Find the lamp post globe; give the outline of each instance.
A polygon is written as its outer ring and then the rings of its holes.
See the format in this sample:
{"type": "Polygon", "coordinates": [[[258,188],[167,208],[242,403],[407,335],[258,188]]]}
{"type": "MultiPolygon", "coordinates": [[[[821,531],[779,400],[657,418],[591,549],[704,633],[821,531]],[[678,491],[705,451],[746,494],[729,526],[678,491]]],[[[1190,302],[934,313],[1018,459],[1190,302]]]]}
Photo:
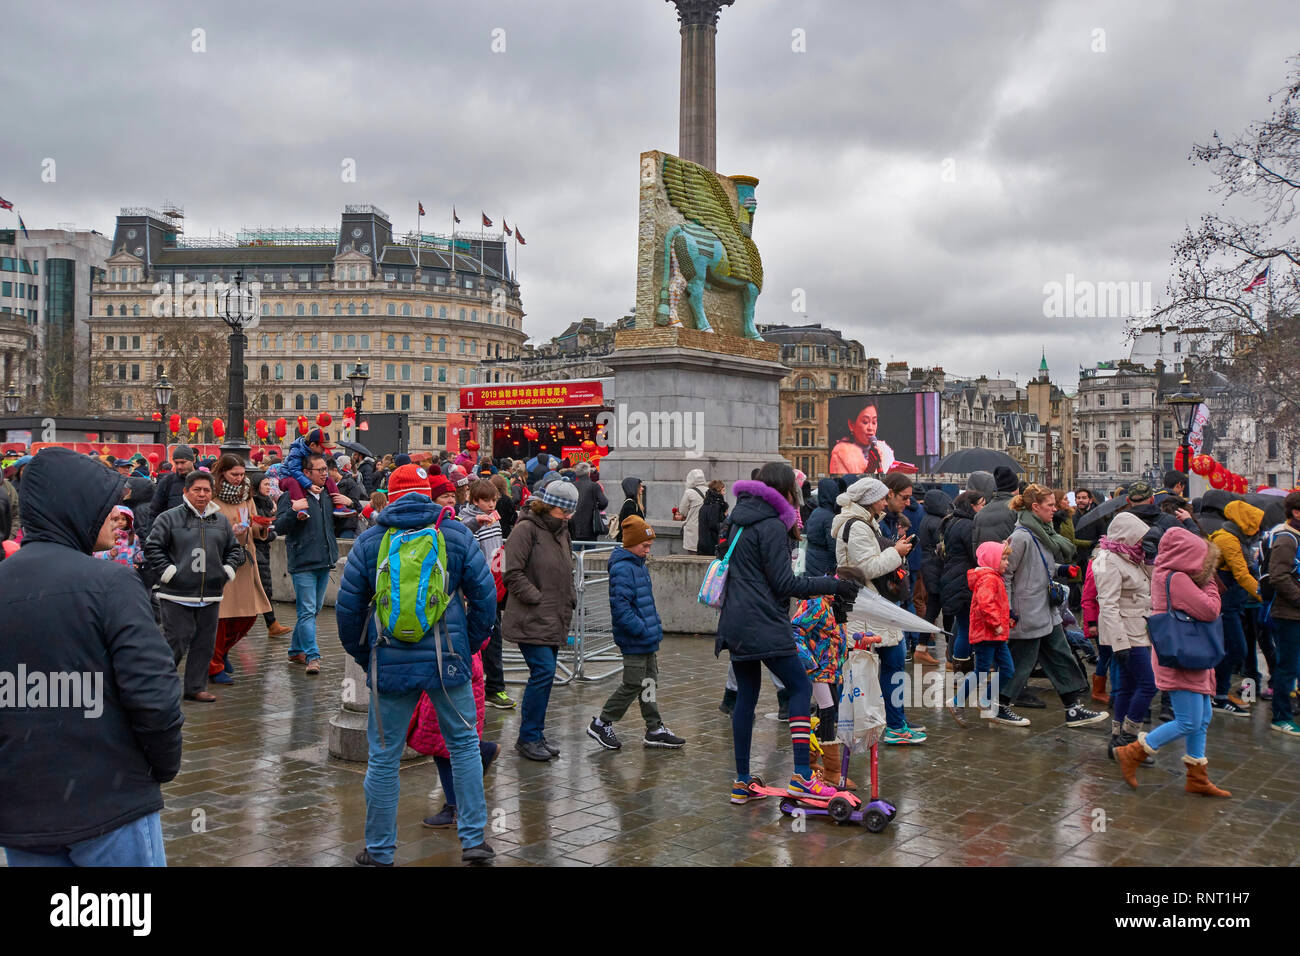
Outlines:
{"type": "Polygon", "coordinates": [[[1179,384],[1179,390],[1168,397],[1165,402],[1170,406],[1181,437],[1180,447],[1182,451],[1182,468],[1185,493],[1190,494],[1190,434],[1194,425],[1196,411],[1205,399],[1194,391],[1185,372],[1179,384]]]}
{"type": "Polygon", "coordinates": [[[4,395],[5,410],[10,415],[15,415],[18,411],[20,400],[20,395],[15,385],[10,385],[4,395]]]}
{"type": "Polygon", "coordinates": [[[351,372],[347,375],[353,399],[355,428],[359,428],[361,424],[361,415],[364,393],[369,380],[368,367],[363,365],[359,356],[351,372]]]}

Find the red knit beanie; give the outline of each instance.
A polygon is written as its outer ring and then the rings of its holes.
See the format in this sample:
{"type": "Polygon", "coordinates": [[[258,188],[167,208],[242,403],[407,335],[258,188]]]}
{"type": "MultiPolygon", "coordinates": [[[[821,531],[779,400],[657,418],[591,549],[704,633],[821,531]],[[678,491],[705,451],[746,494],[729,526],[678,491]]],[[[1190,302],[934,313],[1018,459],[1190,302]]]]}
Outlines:
{"type": "Polygon", "coordinates": [[[430,476],[428,484],[432,499],[435,499],[441,495],[447,493],[456,494],[456,486],[450,479],[438,472],[433,472],[430,476]]]}
{"type": "Polygon", "coordinates": [[[428,473],[421,467],[414,465],[403,465],[394,470],[388,479],[388,499],[390,504],[411,492],[428,495],[430,489],[428,473]]]}

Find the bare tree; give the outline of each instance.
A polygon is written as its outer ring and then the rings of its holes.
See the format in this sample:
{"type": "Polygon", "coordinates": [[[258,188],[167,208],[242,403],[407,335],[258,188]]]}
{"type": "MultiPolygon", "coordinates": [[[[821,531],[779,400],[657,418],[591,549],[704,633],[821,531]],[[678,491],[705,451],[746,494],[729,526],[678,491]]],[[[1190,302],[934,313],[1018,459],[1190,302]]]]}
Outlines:
{"type": "Polygon", "coordinates": [[[1175,273],[1168,288],[1173,303],[1164,315],[1182,330],[1203,330],[1227,336],[1230,362],[1218,365],[1246,393],[1269,392],[1272,418],[1289,429],[1300,424],[1300,351],[1300,329],[1294,317],[1300,314],[1300,247],[1295,231],[1300,184],[1300,57],[1293,58],[1287,85],[1268,99],[1277,104],[1272,115],[1227,140],[1215,132],[1208,143],[1195,145],[1189,159],[1209,165],[1218,178],[1212,190],[1222,197],[1220,211],[1205,214],[1173,247],[1175,273]]]}

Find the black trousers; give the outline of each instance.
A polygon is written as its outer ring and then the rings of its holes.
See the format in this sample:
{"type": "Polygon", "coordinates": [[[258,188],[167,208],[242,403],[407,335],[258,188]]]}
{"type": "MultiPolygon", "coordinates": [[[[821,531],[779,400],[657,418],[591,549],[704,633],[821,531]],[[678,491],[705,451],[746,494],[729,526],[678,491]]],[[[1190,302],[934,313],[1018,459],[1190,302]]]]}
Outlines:
{"type": "Polygon", "coordinates": [[[502,653],[502,644],[501,621],[506,599],[504,597],[497,607],[496,619],[490,640],[483,650],[481,655],[484,671],[486,693],[490,696],[506,690],[502,653]]]}
{"type": "Polygon", "coordinates": [[[219,602],[197,607],[193,607],[162,599],[160,602],[163,632],[173,653],[175,665],[179,666],[182,658],[186,658],[183,682],[183,694],[190,696],[203,692],[207,686],[209,664],[214,652],[220,608],[219,602]]]}
{"type": "Polygon", "coordinates": [[[1062,701],[1067,707],[1076,703],[1080,694],[1088,688],[1087,680],[1069,646],[1062,627],[1059,623],[1049,634],[1039,638],[1010,640],[1008,644],[1015,666],[1015,673],[1010,686],[999,690],[1004,703],[1013,703],[1020,694],[1036,664],[1040,663],[1062,701]]]}

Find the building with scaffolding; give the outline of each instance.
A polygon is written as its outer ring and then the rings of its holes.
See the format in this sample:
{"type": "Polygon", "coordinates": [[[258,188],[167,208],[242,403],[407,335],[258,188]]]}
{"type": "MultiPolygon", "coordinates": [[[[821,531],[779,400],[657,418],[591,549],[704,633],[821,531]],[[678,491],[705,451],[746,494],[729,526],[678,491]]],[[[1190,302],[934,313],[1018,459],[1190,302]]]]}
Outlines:
{"type": "Polygon", "coordinates": [[[207,421],[224,413],[227,366],[218,349],[202,349],[202,337],[225,336],[213,290],[239,276],[256,284],[258,322],[248,333],[246,376],[250,421],[331,412],[336,419],[353,403],[346,375],[359,360],[369,371],[365,410],[408,412],[412,447],[433,449],[447,446],[447,412],[456,409],[460,386],[518,379],[511,367],[483,364],[488,359],[518,357],[525,340],[519,287],[512,274],[504,237],[484,234],[394,234],[389,215],[374,205],[346,205],[338,228],[292,226],[243,228],[233,236],[185,237],[182,208],[165,205],[163,209],[122,208],[103,275],[92,290],[90,376],[103,411],[153,411],[152,383],[164,371],[178,388],[174,409],[207,421]]]}

